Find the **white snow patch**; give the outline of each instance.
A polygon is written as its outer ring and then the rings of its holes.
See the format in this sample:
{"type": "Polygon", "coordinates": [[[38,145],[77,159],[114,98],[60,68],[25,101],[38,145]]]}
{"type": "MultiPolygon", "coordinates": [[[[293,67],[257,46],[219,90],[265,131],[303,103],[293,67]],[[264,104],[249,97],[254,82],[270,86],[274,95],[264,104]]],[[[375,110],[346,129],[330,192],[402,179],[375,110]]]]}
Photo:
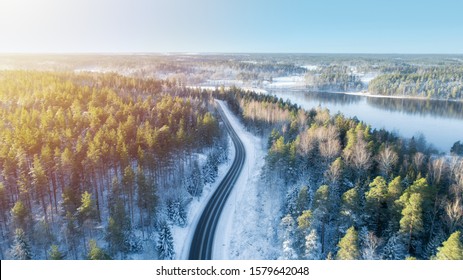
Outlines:
{"type": "Polygon", "coordinates": [[[370,81],[377,77],[378,75],[378,73],[363,73],[359,74],[359,75],[361,82],[365,84],[366,85],[368,85],[370,81]]]}
{"type": "Polygon", "coordinates": [[[309,71],[314,71],[318,69],[320,67],[316,65],[304,65],[300,67],[304,68],[309,71]]]}
{"type": "Polygon", "coordinates": [[[291,76],[277,77],[273,78],[271,83],[267,83],[266,86],[268,88],[288,88],[301,87],[305,86],[305,76],[297,75],[293,75],[295,76],[291,76]]]}

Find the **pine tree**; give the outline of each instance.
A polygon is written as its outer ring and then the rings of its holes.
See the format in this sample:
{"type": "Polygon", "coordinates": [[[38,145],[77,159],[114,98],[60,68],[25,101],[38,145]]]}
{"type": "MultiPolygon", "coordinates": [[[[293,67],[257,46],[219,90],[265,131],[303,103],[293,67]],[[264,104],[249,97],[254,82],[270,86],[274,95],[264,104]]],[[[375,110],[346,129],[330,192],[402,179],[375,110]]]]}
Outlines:
{"type": "Polygon", "coordinates": [[[146,224],[151,225],[152,220],[152,216],[155,211],[158,202],[158,198],[156,194],[156,185],[151,180],[147,180],[141,167],[139,165],[137,169],[137,174],[138,198],[138,206],[140,209],[140,216],[142,228],[146,224]],[[143,211],[148,214],[148,222],[144,221],[144,215],[143,211]]]}
{"type": "Polygon", "coordinates": [[[64,220],[65,223],[63,227],[63,235],[64,235],[68,250],[69,251],[73,253],[74,258],[77,258],[78,244],[79,239],[81,235],[81,231],[79,227],[75,217],[71,212],[67,211],[65,216],[63,220],[64,220]]]}
{"type": "Polygon", "coordinates": [[[47,205],[45,201],[45,197],[48,193],[47,192],[49,189],[48,184],[48,179],[42,164],[39,159],[38,155],[35,155],[34,158],[33,162],[33,166],[31,167],[30,172],[32,179],[32,185],[34,186],[36,194],[42,205],[42,209],[43,209],[45,215],[45,219],[48,220],[47,207],[47,205]]]}
{"type": "Polygon", "coordinates": [[[310,210],[306,210],[302,212],[302,213],[297,219],[298,225],[298,229],[303,231],[307,230],[310,226],[312,217],[312,213],[310,210]]]}
{"type": "Polygon", "coordinates": [[[134,199],[134,192],[135,178],[135,174],[131,166],[126,166],[123,173],[122,182],[124,189],[128,194],[129,215],[131,218],[131,220],[134,220],[134,205],[133,207],[134,199]]]}
{"type": "Polygon", "coordinates": [[[296,210],[299,216],[304,210],[308,209],[309,203],[309,199],[308,188],[307,186],[303,186],[300,190],[297,198],[296,205],[296,210]]]}
{"type": "Polygon", "coordinates": [[[360,214],[361,216],[360,209],[360,198],[358,193],[358,189],[359,188],[355,187],[348,190],[342,195],[341,200],[341,215],[347,218],[345,218],[347,226],[353,224],[357,224],[360,214]]]}
{"type": "Polygon", "coordinates": [[[365,194],[366,204],[366,208],[367,212],[370,217],[369,223],[376,232],[380,232],[382,225],[385,219],[385,212],[382,208],[386,201],[387,193],[387,184],[384,178],[378,175],[373,182],[369,184],[370,188],[365,194]]]}
{"type": "Polygon", "coordinates": [[[173,239],[170,228],[166,222],[164,222],[161,226],[159,234],[159,236],[156,248],[158,252],[159,256],[160,259],[169,260],[170,260],[174,259],[175,255],[174,248],[173,239]]]}
{"type": "Polygon", "coordinates": [[[402,194],[403,190],[401,183],[401,178],[402,177],[398,176],[393,179],[393,180],[389,182],[387,190],[387,197],[389,208],[391,208],[391,206],[395,200],[399,199],[400,195],[402,194]]]}
{"type": "Polygon", "coordinates": [[[358,234],[354,227],[350,227],[347,231],[344,237],[340,240],[338,244],[339,250],[336,256],[336,259],[341,260],[356,260],[360,258],[359,246],[358,241],[358,234]]]}
{"type": "Polygon", "coordinates": [[[123,195],[121,185],[116,177],[112,181],[112,186],[111,192],[108,199],[109,205],[109,214],[108,225],[106,231],[105,239],[108,243],[108,247],[109,253],[113,258],[116,254],[120,254],[120,258],[123,258],[123,255],[130,252],[130,247],[127,243],[131,234],[131,221],[128,215],[123,199],[123,195]]]}
{"type": "Polygon", "coordinates": [[[113,256],[119,253],[123,254],[129,252],[129,248],[127,247],[126,240],[130,233],[130,221],[126,213],[123,203],[119,199],[116,204],[111,207],[111,211],[110,216],[108,221],[108,225],[105,238],[108,243],[109,253],[113,256]]]}
{"type": "Polygon", "coordinates": [[[94,218],[96,210],[95,209],[94,202],[92,199],[92,195],[86,191],[82,194],[81,202],[81,206],[77,209],[81,223],[88,219],[94,218]]]}
{"type": "Polygon", "coordinates": [[[18,200],[14,205],[11,211],[12,216],[14,225],[18,228],[25,230],[28,228],[29,218],[30,213],[21,200],[18,200]]]}
{"type": "Polygon", "coordinates": [[[418,193],[413,193],[409,199],[406,203],[404,208],[402,211],[402,218],[400,221],[400,232],[404,233],[408,235],[408,249],[410,252],[412,237],[418,235],[422,232],[423,228],[422,211],[422,196],[418,193]]]}
{"type": "Polygon", "coordinates": [[[64,256],[62,252],[60,251],[58,246],[54,244],[52,246],[51,244],[50,250],[48,252],[49,259],[54,260],[63,260],[64,258],[64,256]]]}
{"type": "Polygon", "coordinates": [[[13,259],[20,260],[31,260],[32,258],[32,254],[30,246],[26,236],[22,228],[17,228],[15,232],[14,244],[13,245],[10,252],[12,256],[13,259]]]}
{"type": "Polygon", "coordinates": [[[463,245],[461,239],[461,232],[459,231],[455,231],[457,232],[452,233],[448,239],[442,243],[442,246],[438,248],[438,251],[435,257],[435,259],[440,260],[463,260],[463,245]]]}

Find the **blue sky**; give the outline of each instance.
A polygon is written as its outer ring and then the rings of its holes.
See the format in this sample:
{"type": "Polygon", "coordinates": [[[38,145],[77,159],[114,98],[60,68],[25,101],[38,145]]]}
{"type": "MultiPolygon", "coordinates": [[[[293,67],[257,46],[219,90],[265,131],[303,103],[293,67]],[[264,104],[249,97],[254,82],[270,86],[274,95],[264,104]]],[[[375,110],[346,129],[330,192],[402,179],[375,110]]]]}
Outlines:
{"type": "Polygon", "coordinates": [[[327,0],[321,1],[299,0],[105,0],[0,0],[0,52],[284,52],[319,53],[463,53],[463,1],[459,0],[408,0],[391,0],[387,1],[371,0],[327,0]]]}

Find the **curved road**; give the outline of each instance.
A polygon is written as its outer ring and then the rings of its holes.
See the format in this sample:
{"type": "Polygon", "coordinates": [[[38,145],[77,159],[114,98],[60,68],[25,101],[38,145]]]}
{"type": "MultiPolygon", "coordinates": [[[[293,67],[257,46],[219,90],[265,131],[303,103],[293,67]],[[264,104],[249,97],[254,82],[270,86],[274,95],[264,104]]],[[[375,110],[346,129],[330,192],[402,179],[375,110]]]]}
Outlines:
{"type": "Polygon", "coordinates": [[[212,258],[213,244],[216,228],[219,221],[220,215],[224,207],[228,197],[241,172],[245,159],[246,155],[244,146],[239,137],[236,133],[228,120],[219,103],[217,102],[218,106],[218,110],[233,142],[236,151],[235,158],[228,172],[225,176],[208,202],[198,222],[192,241],[189,254],[189,260],[209,260],[212,258]]]}

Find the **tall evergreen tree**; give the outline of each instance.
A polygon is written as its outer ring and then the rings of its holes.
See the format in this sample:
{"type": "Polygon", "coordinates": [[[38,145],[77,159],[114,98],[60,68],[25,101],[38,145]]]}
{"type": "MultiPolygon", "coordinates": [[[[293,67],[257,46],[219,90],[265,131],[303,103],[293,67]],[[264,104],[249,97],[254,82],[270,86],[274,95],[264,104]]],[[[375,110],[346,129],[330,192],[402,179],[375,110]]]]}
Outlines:
{"type": "Polygon", "coordinates": [[[10,252],[13,258],[13,259],[20,260],[31,260],[32,258],[32,254],[30,246],[26,236],[22,228],[17,228],[15,232],[14,243],[12,247],[10,252]]]}
{"type": "Polygon", "coordinates": [[[18,228],[20,228],[26,231],[29,227],[30,214],[28,210],[24,204],[21,200],[18,200],[14,205],[12,209],[11,208],[11,213],[13,220],[14,225],[18,228]]]}
{"type": "Polygon", "coordinates": [[[196,160],[195,162],[194,160],[191,174],[187,182],[186,188],[189,193],[194,197],[199,197],[202,195],[204,184],[203,176],[200,167],[199,169],[199,164],[196,160]]]}
{"type": "Polygon", "coordinates": [[[63,260],[64,258],[64,256],[62,252],[60,251],[58,246],[54,244],[52,245],[51,246],[49,252],[48,250],[48,255],[49,259],[54,260],[63,260]]]}
{"type": "Polygon", "coordinates": [[[350,227],[347,231],[343,238],[339,241],[338,246],[339,249],[337,255],[336,254],[336,259],[341,260],[355,260],[360,259],[360,256],[358,240],[358,234],[354,227],[350,227]]]}
{"type": "Polygon", "coordinates": [[[153,181],[146,179],[143,169],[138,165],[137,171],[137,175],[136,179],[138,188],[138,206],[140,209],[140,219],[141,219],[140,223],[143,228],[146,224],[151,226],[153,213],[154,213],[158,202],[158,197],[156,193],[156,186],[153,181]],[[148,219],[144,219],[144,213],[147,213],[148,219]]]}
{"type": "Polygon", "coordinates": [[[366,204],[366,208],[367,212],[370,217],[369,223],[372,227],[377,233],[381,233],[381,226],[385,221],[386,217],[385,208],[386,204],[387,192],[387,184],[384,178],[380,176],[378,176],[369,184],[370,188],[365,194],[366,204]]]}
{"type": "Polygon", "coordinates": [[[422,210],[422,198],[421,194],[417,193],[413,193],[408,200],[405,205],[402,211],[402,218],[400,221],[400,232],[404,233],[408,235],[408,248],[409,252],[412,242],[412,237],[417,235],[421,233],[423,229],[422,210]]]}
{"type": "Polygon", "coordinates": [[[447,240],[443,242],[442,246],[438,248],[438,251],[435,257],[435,259],[440,260],[463,260],[463,245],[461,239],[461,231],[457,231],[453,233],[450,236],[447,240]]]}
{"type": "Polygon", "coordinates": [[[173,222],[174,224],[179,226],[182,227],[186,226],[187,222],[187,214],[185,208],[185,207],[182,202],[180,197],[176,197],[178,198],[170,199],[168,202],[167,208],[168,216],[169,220],[173,222]]]}
{"type": "Polygon", "coordinates": [[[160,229],[159,236],[156,248],[160,259],[168,260],[172,260],[175,256],[174,248],[173,243],[173,239],[169,225],[165,222],[163,222],[160,229]]]}
{"type": "Polygon", "coordinates": [[[104,250],[99,247],[98,246],[95,240],[91,239],[89,242],[88,246],[89,246],[88,252],[87,259],[92,260],[109,260],[111,259],[109,255],[104,252],[104,250]]]}
{"type": "Polygon", "coordinates": [[[296,210],[298,215],[302,214],[304,210],[307,210],[309,206],[309,199],[308,188],[307,186],[303,186],[300,190],[297,198],[296,205],[296,210]]]}

